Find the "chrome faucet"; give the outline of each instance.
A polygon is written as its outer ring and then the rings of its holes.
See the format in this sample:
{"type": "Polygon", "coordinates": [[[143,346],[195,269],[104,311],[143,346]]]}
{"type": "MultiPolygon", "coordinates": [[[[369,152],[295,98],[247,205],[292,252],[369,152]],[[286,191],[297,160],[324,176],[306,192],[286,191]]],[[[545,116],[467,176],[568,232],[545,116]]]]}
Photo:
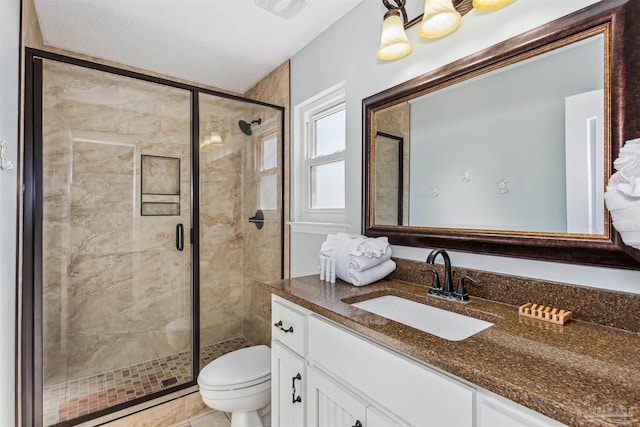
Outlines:
{"type": "Polygon", "coordinates": [[[452,272],[450,258],[447,252],[443,249],[434,249],[428,256],[426,262],[429,264],[433,265],[438,255],[442,255],[445,266],[445,271],[444,284],[441,289],[439,285],[439,278],[437,273],[434,269],[434,282],[438,282],[436,286],[431,286],[429,290],[429,294],[435,294],[446,297],[452,295],[454,291],[452,279],[452,272]]]}

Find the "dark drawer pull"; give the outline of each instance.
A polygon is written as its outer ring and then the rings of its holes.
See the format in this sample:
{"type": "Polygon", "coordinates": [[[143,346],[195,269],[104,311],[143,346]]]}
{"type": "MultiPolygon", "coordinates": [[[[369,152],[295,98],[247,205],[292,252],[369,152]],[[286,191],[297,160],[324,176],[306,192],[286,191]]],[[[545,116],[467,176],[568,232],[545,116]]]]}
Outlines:
{"type": "Polygon", "coordinates": [[[279,321],[273,325],[277,327],[281,330],[286,333],[293,333],[294,331],[293,327],[291,326],[287,329],[284,328],[283,325],[282,321],[279,321]]]}
{"type": "Polygon", "coordinates": [[[362,423],[358,420],[356,420],[356,422],[354,426],[351,427],[362,427],[362,423]]]}
{"type": "Polygon", "coordinates": [[[295,381],[297,380],[301,380],[302,378],[300,373],[299,372],[296,376],[292,377],[292,402],[293,404],[297,403],[302,402],[301,396],[298,394],[297,398],[296,396],[296,392],[295,381]]]}

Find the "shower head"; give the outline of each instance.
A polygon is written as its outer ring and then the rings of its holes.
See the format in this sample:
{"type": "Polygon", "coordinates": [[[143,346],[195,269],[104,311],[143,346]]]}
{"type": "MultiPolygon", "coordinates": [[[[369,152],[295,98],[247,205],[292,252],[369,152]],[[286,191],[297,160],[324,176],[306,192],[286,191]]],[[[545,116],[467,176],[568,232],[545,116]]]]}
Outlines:
{"type": "Polygon", "coordinates": [[[262,121],[261,118],[256,119],[258,120],[254,120],[249,123],[243,120],[240,120],[238,124],[242,132],[247,135],[252,135],[252,129],[251,129],[254,124],[260,125],[262,121]]]}

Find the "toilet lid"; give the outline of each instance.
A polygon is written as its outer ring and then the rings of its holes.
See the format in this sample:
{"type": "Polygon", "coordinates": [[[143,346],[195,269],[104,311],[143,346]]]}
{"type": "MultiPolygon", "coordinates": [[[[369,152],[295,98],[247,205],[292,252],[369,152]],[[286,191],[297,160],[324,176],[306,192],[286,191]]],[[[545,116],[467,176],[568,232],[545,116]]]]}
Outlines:
{"type": "Polygon", "coordinates": [[[218,387],[260,382],[266,377],[270,377],[271,359],[270,348],[264,345],[260,345],[237,350],[226,354],[214,360],[202,369],[198,377],[198,382],[201,386],[210,387],[218,387]]]}

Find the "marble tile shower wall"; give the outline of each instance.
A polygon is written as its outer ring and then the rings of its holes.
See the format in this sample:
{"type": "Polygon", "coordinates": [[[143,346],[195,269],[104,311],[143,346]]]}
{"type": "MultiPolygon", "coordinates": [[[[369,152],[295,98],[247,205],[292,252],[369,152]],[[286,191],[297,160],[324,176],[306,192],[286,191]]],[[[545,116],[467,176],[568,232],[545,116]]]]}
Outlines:
{"type": "MultiPolygon", "coordinates": [[[[276,134],[280,137],[280,113],[276,110],[267,112],[262,110],[262,124],[250,138],[245,145],[244,174],[243,218],[242,223],[245,240],[243,257],[245,261],[244,288],[244,317],[243,321],[245,336],[256,344],[270,344],[270,323],[265,323],[263,319],[270,320],[270,304],[264,304],[264,300],[258,292],[255,282],[262,280],[275,280],[280,278],[281,254],[281,212],[280,208],[281,186],[281,168],[275,173],[277,185],[274,189],[277,203],[273,205],[261,206],[261,178],[270,175],[268,171],[261,171],[261,141],[276,134]],[[259,207],[263,212],[265,220],[262,228],[258,229],[255,225],[246,220],[254,215],[259,207]],[[253,292],[246,291],[254,288],[253,292]]],[[[282,159],[281,146],[278,146],[277,158],[282,159]]]]}
{"type": "MultiPolygon", "coordinates": [[[[403,184],[403,224],[408,224],[409,179],[410,145],[410,106],[407,102],[376,112],[375,118],[376,131],[403,138],[403,184]]],[[[390,156],[381,159],[377,156],[375,160],[376,168],[376,201],[375,224],[397,224],[397,176],[390,175],[393,171],[397,171],[397,159],[392,155],[398,151],[393,151],[390,156]]]]}
{"type": "MultiPolygon", "coordinates": [[[[258,230],[251,224],[246,222],[246,218],[253,216],[259,202],[258,188],[261,174],[256,167],[256,146],[260,141],[260,135],[278,134],[279,138],[284,139],[284,144],[278,144],[278,164],[288,164],[289,154],[289,115],[286,109],[283,119],[278,112],[272,111],[267,115],[251,145],[244,147],[248,150],[245,162],[244,185],[245,192],[243,209],[245,237],[244,254],[245,261],[243,333],[248,340],[255,344],[271,345],[271,293],[258,282],[280,279],[281,270],[281,254],[284,253],[284,274],[288,278],[288,227],[284,229],[285,236],[283,249],[281,240],[282,214],[281,208],[265,211],[266,222],[262,230],[258,230]],[[284,120],[285,135],[280,135],[280,119],[284,120]]],[[[245,94],[248,98],[277,105],[288,106],[290,97],[289,80],[289,63],[288,60],[271,73],[245,94]]],[[[283,167],[279,167],[277,175],[278,206],[281,206],[280,199],[282,192],[282,173],[285,173],[285,189],[289,188],[287,171],[283,171],[283,167]]],[[[289,191],[284,191],[285,223],[289,220],[288,213],[289,191]]]]}
{"type": "Polygon", "coordinates": [[[190,285],[190,256],[187,244],[183,253],[175,250],[175,226],[179,222],[190,224],[189,180],[190,94],[185,91],[51,61],[44,61],[43,151],[44,217],[43,237],[44,359],[45,385],[76,379],[186,350],[183,340],[172,339],[165,329],[172,320],[189,315],[190,285]],[[148,154],[180,158],[181,216],[161,217],[140,215],[140,154],[148,154]]]}
{"type": "Polygon", "coordinates": [[[243,104],[207,95],[200,95],[200,137],[205,137],[214,130],[220,132],[224,144],[211,150],[200,153],[200,275],[201,345],[206,346],[242,334],[242,289],[244,265],[243,252],[244,239],[241,220],[242,208],[242,176],[244,136],[237,126],[238,119],[242,117],[243,104]]]}

